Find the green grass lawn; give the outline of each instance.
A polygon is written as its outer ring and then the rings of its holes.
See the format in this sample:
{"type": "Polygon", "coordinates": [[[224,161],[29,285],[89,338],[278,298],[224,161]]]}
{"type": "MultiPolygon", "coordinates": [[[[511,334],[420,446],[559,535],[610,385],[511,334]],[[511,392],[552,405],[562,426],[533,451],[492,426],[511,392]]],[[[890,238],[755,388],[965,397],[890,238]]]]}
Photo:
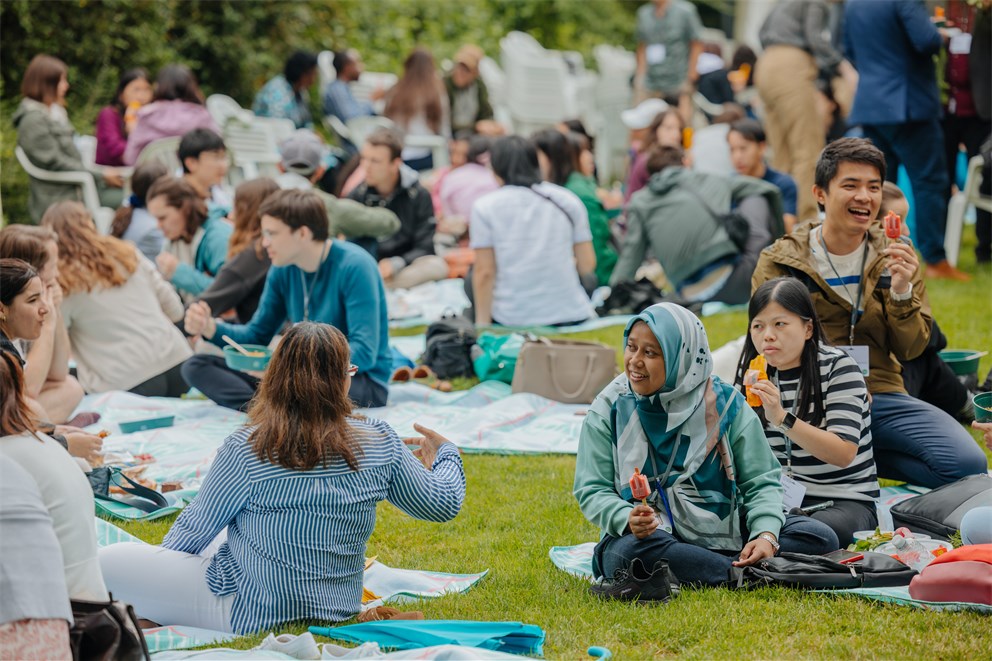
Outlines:
{"type": "MultiPolygon", "coordinates": [[[[380,506],[378,524],[367,551],[389,566],[464,573],[489,569],[490,574],[468,593],[402,606],[423,611],[431,619],[511,620],[540,625],[547,633],[545,653],[548,658],[582,659],[589,645],[606,645],[622,660],[660,657],[711,658],[806,658],[957,659],[988,658],[992,645],[992,623],[987,617],[965,613],[930,613],[854,599],[780,589],[740,592],[718,589],[687,591],[668,605],[638,605],[599,602],[588,594],[585,582],[557,570],[548,559],[548,548],[596,540],[598,533],[582,516],[571,493],[574,456],[500,456],[468,455],[464,457],[468,488],[464,508],[455,521],[442,525],[414,521],[386,503],[380,506]]],[[[928,282],[933,311],[954,348],[992,349],[992,268],[976,269],[970,242],[962,250],[962,267],[976,276],[970,283],[928,282]]],[[[747,324],[743,312],[703,319],[713,347],[741,335],[747,324]]],[[[121,525],[130,532],[151,543],[159,543],[175,517],[162,521],[121,525]]],[[[620,345],[619,328],[575,336],[620,345]]],[[[260,642],[262,635],[237,640],[232,646],[248,648],[260,642]]],[[[990,370],[992,358],[984,357],[979,373],[983,377],[990,370]]],[[[303,632],[304,624],[282,627],[282,631],[303,632]]]]}

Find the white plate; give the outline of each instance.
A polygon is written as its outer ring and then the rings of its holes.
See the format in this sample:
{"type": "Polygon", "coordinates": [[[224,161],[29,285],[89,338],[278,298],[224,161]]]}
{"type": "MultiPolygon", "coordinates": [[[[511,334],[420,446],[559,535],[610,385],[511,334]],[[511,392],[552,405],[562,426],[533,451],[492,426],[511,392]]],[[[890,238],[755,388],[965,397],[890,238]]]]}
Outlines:
{"type": "MultiPolygon", "coordinates": [[[[938,548],[943,548],[948,551],[953,550],[953,546],[948,542],[929,539],[918,539],[921,545],[931,553],[938,548]]],[[[890,555],[898,555],[899,551],[890,541],[875,548],[874,552],[890,555]]]]}
{"type": "MultiPolygon", "coordinates": [[[[854,531],[853,536],[855,540],[864,540],[875,535],[875,531],[873,530],[854,531]]],[[[928,540],[932,538],[929,535],[913,532],[914,539],[923,540],[928,540]]],[[[882,534],[892,534],[894,531],[881,531],[882,534]]]]}

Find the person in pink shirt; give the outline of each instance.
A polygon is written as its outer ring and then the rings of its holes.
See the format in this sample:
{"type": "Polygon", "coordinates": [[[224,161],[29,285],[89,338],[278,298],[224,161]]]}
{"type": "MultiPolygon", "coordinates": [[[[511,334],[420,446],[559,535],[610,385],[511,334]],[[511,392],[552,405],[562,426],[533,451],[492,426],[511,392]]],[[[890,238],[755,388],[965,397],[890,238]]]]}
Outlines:
{"type": "Polygon", "coordinates": [[[127,71],[122,75],[112,102],[101,110],[96,121],[95,132],[97,143],[95,162],[100,165],[113,166],[124,166],[123,155],[127,145],[128,135],[136,122],[138,109],[152,101],[152,86],[147,72],[141,68],[135,68],[127,71]]]}
{"type": "Polygon", "coordinates": [[[153,102],[139,110],[136,125],[129,135],[123,157],[125,165],[133,165],[142,149],[153,141],[163,138],[181,136],[196,128],[207,128],[220,135],[220,130],[204,105],[204,97],[191,70],[184,65],[168,65],[159,72],[156,82],[153,102]]]}

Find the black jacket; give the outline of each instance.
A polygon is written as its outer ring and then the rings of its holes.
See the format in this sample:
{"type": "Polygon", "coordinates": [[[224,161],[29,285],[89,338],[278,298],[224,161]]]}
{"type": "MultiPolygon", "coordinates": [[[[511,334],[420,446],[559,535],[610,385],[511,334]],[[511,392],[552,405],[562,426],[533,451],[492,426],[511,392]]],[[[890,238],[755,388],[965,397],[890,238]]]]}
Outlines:
{"type": "Polygon", "coordinates": [[[401,226],[398,232],[378,242],[378,259],[401,257],[405,266],[422,256],[434,254],[433,240],[436,223],[431,195],[419,182],[415,171],[402,165],[400,171],[400,183],[389,196],[382,197],[377,190],[363,183],[349,194],[349,198],[370,206],[384,207],[394,212],[400,221],[401,226]]]}

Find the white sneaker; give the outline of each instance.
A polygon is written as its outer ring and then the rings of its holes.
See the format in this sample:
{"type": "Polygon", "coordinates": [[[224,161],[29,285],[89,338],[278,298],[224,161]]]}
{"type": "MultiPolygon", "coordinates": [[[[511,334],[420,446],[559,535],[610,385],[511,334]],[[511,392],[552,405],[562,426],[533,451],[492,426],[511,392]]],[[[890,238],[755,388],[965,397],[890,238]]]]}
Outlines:
{"type": "Polygon", "coordinates": [[[300,635],[284,634],[277,636],[270,633],[256,649],[278,652],[297,659],[315,661],[321,659],[321,651],[311,633],[307,632],[300,635]]]}

